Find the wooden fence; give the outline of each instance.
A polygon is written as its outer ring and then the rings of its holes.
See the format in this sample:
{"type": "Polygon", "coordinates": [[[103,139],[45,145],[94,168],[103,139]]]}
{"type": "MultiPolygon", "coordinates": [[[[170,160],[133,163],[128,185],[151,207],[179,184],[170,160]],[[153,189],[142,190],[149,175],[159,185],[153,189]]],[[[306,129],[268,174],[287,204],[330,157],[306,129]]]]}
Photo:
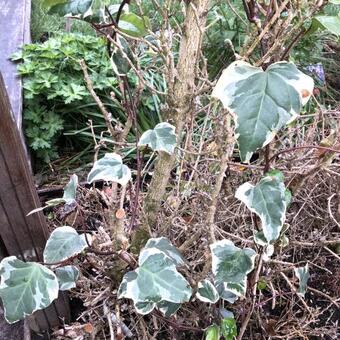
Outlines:
{"type": "MultiPolygon", "coordinates": [[[[39,213],[26,216],[30,211],[40,206],[39,200],[27,160],[25,151],[12,113],[2,77],[0,72],[0,191],[0,243],[2,256],[11,255],[15,255],[24,260],[32,261],[43,261],[42,254],[49,232],[43,213],[39,213]]],[[[68,319],[69,314],[67,301],[62,293],[58,300],[44,311],[35,313],[35,317],[30,320],[32,328],[38,331],[46,330],[61,323],[60,317],[68,319]]]]}
{"type": "MultiPolygon", "coordinates": [[[[22,105],[22,87],[21,80],[16,74],[16,65],[9,61],[10,55],[29,40],[30,7],[31,0],[0,0],[0,136],[0,259],[9,255],[15,255],[25,261],[42,261],[42,254],[49,232],[44,215],[40,213],[27,216],[28,212],[40,206],[39,199],[35,187],[26,152],[21,129],[22,105]]],[[[66,294],[61,293],[58,299],[49,307],[43,311],[36,312],[29,320],[30,327],[38,332],[42,332],[69,320],[69,308],[66,294]]]]}

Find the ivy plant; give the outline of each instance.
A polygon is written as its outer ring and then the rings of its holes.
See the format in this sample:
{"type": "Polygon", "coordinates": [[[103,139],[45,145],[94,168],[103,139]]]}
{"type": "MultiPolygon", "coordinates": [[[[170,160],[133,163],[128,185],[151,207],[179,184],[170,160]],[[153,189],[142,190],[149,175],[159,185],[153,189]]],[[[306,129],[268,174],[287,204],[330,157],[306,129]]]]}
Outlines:
{"type": "Polygon", "coordinates": [[[25,262],[14,256],[7,257],[2,260],[0,264],[0,296],[3,302],[5,319],[10,323],[14,323],[33,313],[38,310],[48,307],[58,296],[58,290],[67,290],[75,287],[75,283],[79,276],[79,270],[74,266],[62,266],[52,270],[60,263],[76,256],[88,246],[84,239],[86,235],[80,235],[72,228],[68,226],[63,226],[55,229],[50,236],[47,242],[43,254],[45,265],[34,262],[25,262]]]}
{"type": "Polygon", "coordinates": [[[261,244],[261,240],[268,243],[276,241],[279,237],[285,220],[287,205],[290,201],[290,197],[284,184],[282,174],[276,172],[272,172],[264,176],[256,186],[249,183],[242,184],[237,190],[235,196],[244,203],[249,209],[260,217],[262,224],[262,232],[265,239],[261,238],[261,234],[257,235],[257,243],[261,244]]]}
{"type": "Polygon", "coordinates": [[[298,294],[303,297],[305,296],[305,294],[307,287],[307,283],[310,276],[309,271],[309,267],[307,263],[304,267],[300,267],[294,268],[294,272],[299,281],[299,283],[298,294]]]}
{"type": "Polygon", "coordinates": [[[182,274],[177,271],[176,266],[184,262],[179,253],[171,244],[168,240],[163,238],[159,239],[150,239],[148,243],[139,255],[138,268],[125,274],[118,291],[118,297],[132,299],[137,312],[141,314],[149,314],[156,306],[166,315],[172,314],[168,310],[176,311],[181,303],[188,302],[192,294],[192,289],[182,274]]]}
{"type": "Polygon", "coordinates": [[[115,182],[125,186],[130,180],[131,178],[131,172],[128,166],[127,166],[122,163],[122,159],[120,155],[113,153],[107,153],[104,157],[95,162],[91,170],[88,175],[87,181],[90,183],[100,180],[111,182],[115,182]]]}
{"type": "Polygon", "coordinates": [[[169,154],[173,154],[176,144],[176,140],[175,127],[167,122],[163,122],[156,125],[154,129],[150,130],[144,132],[139,141],[137,146],[149,146],[152,150],[157,151],[163,151],[169,154]]]}
{"type": "Polygon", "coordinates": [[[32,214],[43,210],[47,208],[53,207],[63,203],[67,206],[72,206],[76,201],[76,193],[78,185],[78,176],[75,174],[73,174],[70,179],[68,183],[64,188],[63,198],[57,198],[50,200],[46,201],[46,205],[42,207],[37,208],[29,212],[27,216],[31,215],[32,214]]]}
{"type": "Polygon", "coordinates": [[[300,71],[297,68],[293,63],[281,62],[275,63],[269,66],[265,71],[261,69],[243,61],[236,61],[229,66],[224,70],[211,95],[221,100],[225,108],[235,113],[236,131],[241,160],[248,163],[252,155],[256,150],[265,146],[272,141],[277,132],[288,123],[293,121],[300,112],[303,105],[306,104],[312,93],[314,85],[313,79],[300,71]]]}
{"type": "Polygon", "coordinates": [[[222,335],[225,340],[233,340],[237,335],[237,329],[236,322],[232,313],[229,312],[231,315],[222,319],[220,325],[218,325],[214,324],[208,327],[205,331],[205,340],[218,340],[222,339],[222,335]]]}

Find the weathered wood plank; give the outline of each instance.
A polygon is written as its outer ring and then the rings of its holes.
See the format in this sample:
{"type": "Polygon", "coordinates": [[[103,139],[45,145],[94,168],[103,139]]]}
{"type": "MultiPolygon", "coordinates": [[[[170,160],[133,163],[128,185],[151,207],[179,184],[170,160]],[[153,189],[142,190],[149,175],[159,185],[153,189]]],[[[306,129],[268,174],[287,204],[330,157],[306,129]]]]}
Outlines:
{"type": "MultiPolygon", "coordinates": [[[[43,261],[42,253],[48,236],[48,228],[43,214],[39,213],[27,216],[30,211],[40,206],[39,200],[30,171],[26,157],[25,151],[12,113],[8,96],[0,72],[0,189],[0,236],[6,249],[6,253],[10,255],[16,255],[26,260],[43,261]]],[[[41,331],[49,329],[52,326],[58,325],[61,321],[59,317],[64,317],[68,320],[69,314],[68,306],[62,296],[46,310],[35,313],[34,316],[36,323],[41,331]]]]}
{"type": "Polygon", "coordinates": [[[19,76],[17,78],[16,65],[9,60],[10,56],[26,43],[30,43],[30,24],[31,0],[0,0],[0,44],[1,48],[0,57],[0,72],[2,73],[5,83],[7,92],[10,98],[11,105],[19,131],[21,134],[22,114],[22,82],[19,76]]]}

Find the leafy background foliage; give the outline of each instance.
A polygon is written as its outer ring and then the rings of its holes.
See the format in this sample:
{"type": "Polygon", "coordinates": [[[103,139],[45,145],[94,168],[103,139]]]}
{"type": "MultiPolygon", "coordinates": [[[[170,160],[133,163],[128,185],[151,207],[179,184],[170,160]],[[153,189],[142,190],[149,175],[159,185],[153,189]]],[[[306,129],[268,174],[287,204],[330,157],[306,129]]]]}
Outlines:
{"type": "MultiPolygon", "coordinates": [[[[39,159],[49,162],[58,156],[57,149],[62,148],[64,153],[78,151],[77,156],[89,156],[93,141],[88,123],[88,118],[92,120],[96,138],[100,139],[100,133],[105,130],[105,123],[85,85],[82,71],[79,64],[79,60],[84,59],[90,70],[94,88],[100,97],[111,112],[115,120],[123,124],[126,120],[126,113],[121,103],[122,99],[117,80],[113,73],[111,64],[107,55],[106,44],[103,39],[87,35],[73,33],[75,34],[59,34],[42,44],[31,44],[24,47],[22,52],[15,55],[12,59],[24,62],[18,66],[18,71],[24,78],[25,109],[24,114],[25,132],[29,145],[39,159]],[[61,139],[61,133],[67,137],[61,139]]],[[[147,90],[138,114],[139,127],[139,133],[155,126],[161,120],[159,108],[160,98],[153,96],[149,96],[147,90]]],[[[153,86],[162,90],[163,82],[161,76],[151,70],[145,77],[153,82],[153,86]]],[[[130,74],[129,79],[132,87],[136,82],[136,75],[130,74]]],[[[143,63],[148,64],[148,56],[144,55],[143,63]]],[[[130,141],[135,140],[132,134],[130,141]]]]}

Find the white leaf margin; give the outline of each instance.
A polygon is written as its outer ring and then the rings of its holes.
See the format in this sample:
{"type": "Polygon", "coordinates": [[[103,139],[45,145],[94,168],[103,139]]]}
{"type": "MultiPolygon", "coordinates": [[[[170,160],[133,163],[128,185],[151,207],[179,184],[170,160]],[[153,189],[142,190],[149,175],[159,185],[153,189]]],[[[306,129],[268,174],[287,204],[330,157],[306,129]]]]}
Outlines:
{"type": "MultiPolygon", "coordinates": [[[[48,248],[52,247],[54,240],[55,235],[59,233],[63,233],[68,234],[72,237],[79,237],[80,243],[82,243],[82,245],[77,248],[71,255],[64,256],[56,262],[60,262],[68,259],[69,258],[79,254],[85,249],[89,246],[88,245],[85,238],[85,234],[78,234],[76,230],[73,228],[69,226],[63,226],[55,229],[50,235],[48,240],[47,240],[43,254],[44,262],[48,263],[51,259],[47,258],[47,253],[50,249],[48,248]]],[[[87,239],[89,243],[90,245],[92,241],[91,235],[87,234],[87,239]]],[[[66,240],[66,242],[70,241],[66,240]]]]}
{"type": "Polygon", "coordinates": [[[297,290],[297,294],[301,296],[302,298],[303,296],[304,298],[307,287],[307,283],[310,276],[309,272],[309,268],[308,263],[303,267],[298,267],[294,268],[294,272],[299,281],[299,289],[297,290]]]}
{"type": "MultiPolygon", "coordinates": [[[[263,214],[258,214],[255,209],[251,207],[252,202],[246,194],[247,191],[253,190],[257,186],[247,182],[243,184],[236,190],[235,197],[245,204],[250,211],[254,213],[258,216],[260,217],[265,238],[266,238],[268,242],[268,231],[267,227],[265,223],[265,215],[263,214]]],[[[281,231],[286,217],[287,203],[285,197],[285,190],[286,190],[285,186],[283,182],[280,182],[279,186],[280,186],[283,193],[283,196],[282,201],[284,206],[284,210],[280,219],[281,223],[281,225],[279,228],[279,235],[281,231]]],[[[258,184],[262,181],[268,181],[277,180],[275,177],[271,176],[264,176],[258,184]]],[[[279,238],[273,239],[271,237],[270,241],[274,241],[278,239],[279,238]]]]}
{"type": "Polygon", "coordinates": [[[64,290],[68,290],[76,287],[76,282],[78,279],[80,275],[79,269],[75,266],[71,265],[61,267],[57,268],[56,267],[55,274],[58,280],[59,286],[59,290],[64,291],[64,290]],[[62,276],[65,272],[67,276],[68,275],[72,275],[72,278],[69,276],[72,280],[64,281],[62,277],[62,276]]]}
{"type": "Polygon", "coordinates": [[[211,251],[212,255],[212,271],[214,275],[216,275],[218,268],[219,264],[221,263],[220,259],[216,256],[214,254],[214,249],[218,247],[222,247],[222,248],[226,246],[232,247],[236,250],[234,251],[238,251],[242,250],[247,252],[247,255],[250,259],[252,264],[252,268],[244,273],[246,274],[245,275],[249,274],[254,268],[255,264],[255,260],[257,256],[257,254],[253,249],[249,248],[244,248],[244,249],[236,247],[234,243],[231,241],[227,239],[223,239],[213,243],[210,246],[211,251]]]}
{"type": "Polygon", "coordinates": [[[157,130],[167,128],[171,129],[170,131],[170,135],[175,138],[175,143],[171,145],[170,145],[169,149],[159,145],[155,148],[152,150],[157,151],[161,151],[165,152],[169,154],[173,154],[175,150],[176,144],[177,136],[175,132],[175,126],[174,126],[167,122],[161,122],[154,127],[154,129],[151,129],[144,132],[140,138],[139,143],[138,141],[138,146],[150,146],[151,148],[150,142],[149,144],[148,139],[151,134],[156,134],[157,136],[157,130]]]}
{"type": "MultiPolygon", "coordinates": [[[[139,274],[140,268],[149,257],[155,255],[160,254],[166,258],[170,259],[172,263],[170,263],[167,269],[175,272],[177,276],[186,281],[186,279],[181,274],[177,272],[176,267],[171,258],[163,252],[156,248],[147,248],[142,250],[138,261],[139,267],[136,269],[125,274],[119,287],[118,292],[118,299],[125,298],[133,300],[135,307],[140,313],[144,315],[149,313],[157,306],[157,302],[145,300],[141,301],[139,294],[139,288],[137,283],[137,279],[139,274]],[[128,276],[134,276],[130,281],[128,276]],[[145,305],[149,302],[150,306],[145,305]]],[[[171,296],[166,294],[162,295],[162,299],[158,303],[162,301],[166,301],[170,303],[180,304],[189,301],[192,294],[191,286],[188,283],[189,287],[190,294],[191,295],[187,294],[186,299],[182,301],[173,300],[171,296]]]]}
{"type": "MultiPolygon", "coordinates": [[[[16,260],[24,262],[20,260],[15,256],[10,256],[2,259],[0,263],[1,280],[0,285],[0,290],[9,287],[5,282],[9,279],[12,271],[16,271],[17,269],[9,264],[10,261],[16,260]]],[[[47,286],[48,288],[47,293],[48,291],[48,297],[51,303],[58,298],[59,286],[57,278],[54,272],[49,269],[45,266],[35,262],[27,262],[27,264],[31,264],[38,267],[43,271],[52,277],[51,281],[55,284],[47,286]]],[[[36,306],[31,313],[24,313],[24,317],[27,316],[32,315],[34,312],[42,309],[39,302],[43,297],[39,295],[38,297],[40,300],[34,300],[36,306]]],[[[6,318],[6,307],[3,303],[4,315],[5,319],[10,325],[20,320],[11,321],[6,318]]]]}
{"type": "MultiPolygon", "coordinates": [[[[233,95],[237,88],[236,83],[249,77],[257,73],[265,72],[262,68],[253,66],[250,64],[242,60],[238,60],[230,64],[223,72],[212,92],[211,96],[222,101],[224,108],[230,110],[230,106],[234,100],[233,95]],[[236,72],[236,68],[240,67],[242,67],[245,72],[243,74],[236,72]],[[231,96],[225,96],[225,90],[227,86],[231,96]]],[[[297,69],[298,73],[296,75],[299,79],[292,79],[284,78],[284,80],[296,89],[299,94],[301,103],[304,106],[308,101],[313,93],[314,85],[314,79],[297,69]]],[[[292,64],[296,67],[294,63],[289,63],[284,61],[280,61],[271,65],[274,67],[279,67],[285,64],[292,64]]],[[[293,120],[295,119],[298,113],[293,111],[290,113],[294,116],[293,120]]]]}
{"type": "Polygon", "coordinates": [[[101,180],[105,181],[110,182],[112,181],[120,184],[124,186],[130,181],[132,177],[130,168],[127,166],[123,164],[122,157],[119,155],[115,153],[106,153],[103,158],[95,162],[93,166],[88,175],[87,179],[88,183],[92,183],[95,181],[101,180]],[[101,167],[100,163],[98,166],[98,162],[106,158],[108,159],[110,158],[117,161],[122,168],[122,172],[125,173],[123,177],[119,178],[116,176],[111,175],[113,174],[106,174],[106,176],[102,176],[102,173],[94,176],[90,180],[91,174],[91,173],[101,168],[101,167]]]}
{"type": "MultiPolygon", "coordinates": [[[[235,123],[235,127],[236,131],[238,127],[238,117],[230,107],[235,98],[234,96],[237,89],[236,83],[243,80],[258,73],[264,73],[265,71],[260,67],[254,66],[242,60],[237,60],[224,69],[213,90],[211,96],[218,99],[222,102],[224,108],[231,112],[233,115],[235,123]],[[237,68],[242,68],[243,73],[237,72],[237,68]],[[227,88],[228,90],[228,95],[225,94],[227,88]]],[[[312,95],[314,87],[314,82],[313,78],[305,74],[298,69],[294,63],[284,61],[280,61],[271,65],[267,70],[271,68],[275,68],[277,69],[287,64],[293,65],[297,71],[296,75],[298,79],[294,79],[282,78],[285,82],[294,87],[298,93],[302,107],[306,104],[312,95]]],[[[278,131],[274,128],[272,131],[268,131],[266,138],[262,145],[262,148],[270,143],[278,131]]],[[[290,112],[291,118],[286,123],[286,125],[292,123],[298,116],[300,112],[296,112],[291,108],[290,112]]],[[[253,153],[248,152],[245,158],[245,162],[249,162],[250,158],[253,153]]],[[[239,139],[239,134],[236,134],[235,138],[239,139]]]]}
{"type": "Polygon", "coordinates": [[[215,304],[219,299],[219,294],[216,288],[215,287],[209,280],[205,279],[206,280],[201,281],[198,283],[196,296],[200,301],[215,304]],[[214,297],[214,299],[212,300],[203,295],[202,296],[203,290],[208,290],[206,289],[210,290],[214,297]]]}

